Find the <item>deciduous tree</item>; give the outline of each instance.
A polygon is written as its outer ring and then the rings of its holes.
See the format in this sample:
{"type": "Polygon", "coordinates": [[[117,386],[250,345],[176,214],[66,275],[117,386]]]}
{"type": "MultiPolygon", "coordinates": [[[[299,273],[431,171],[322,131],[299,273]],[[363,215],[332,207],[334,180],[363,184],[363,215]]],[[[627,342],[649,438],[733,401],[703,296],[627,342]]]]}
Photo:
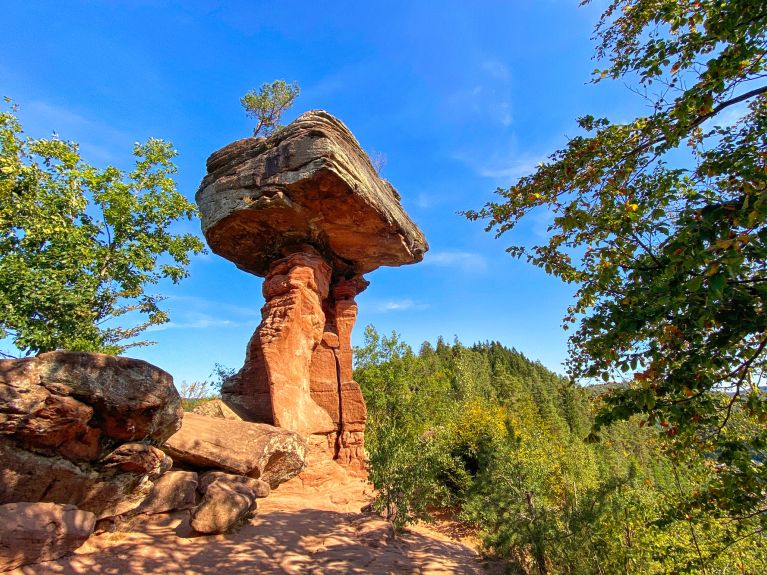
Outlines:
{"type": "Polygon", "coordinates": [[[611,393],[596,420],[596,431],[608,423],[640,414],[646,424],[657,426],[677,449],[695,447],[712,459],[719,479],[699,490],[698,505],[734,519],[759,516],[767,529],[767,470],[764,465],[767,436],[767,398],[763,385],[767,336],[767,3],[750,0],[613,0],[596,27],[597,57],[606,65],[595,73],[595,82],[609,78],[635,83],[635,90],[648,99],[652,111],[624,124],[588,115],[578,120],[583,132],[508,189],[498,189],[499,199],[467,214],[470,219],[483,219],[498,236],[506,234],[534,209],[549,209],[554,216],[547,241],[535,246],[513,245],[508,251],[579,287],[564,324],[578,324],[570,340],[569,373],[576,379],[628,380],[630,384],[611,393]],[[730,425],[736,412],[752,422],[751,426],[730,425]]]}
{"type": "Polygon", "coordinates": [[[172,177],[176,170],[172,160],[176,154],[170,143],[155,138],[134,146],[135,166],[128,174],[110,165],[100,170],[82,160],[77,144],[56,138],[38,139],[26,137],[12,107],[0,114],[0,338],[9,338],[16,348],[26,354],[59,349],[120,353],[129,347],[148,344],[133,339],[148,327],[168,321],[167,314],[160,307],[161,297],[145,291],[148,286],[166,278],[177,282],[186,276],[190,255],[204,250],[200,238],[190,233],[174,233],[173,226],[178,219],[193,219],[196,208],[179,193],[172,177]]]}

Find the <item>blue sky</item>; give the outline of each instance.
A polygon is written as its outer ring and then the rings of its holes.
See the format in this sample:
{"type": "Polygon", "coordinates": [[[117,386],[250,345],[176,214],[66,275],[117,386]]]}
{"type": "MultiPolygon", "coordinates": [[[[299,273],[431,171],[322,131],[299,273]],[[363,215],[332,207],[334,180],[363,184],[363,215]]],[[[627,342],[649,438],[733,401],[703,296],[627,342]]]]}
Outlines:
{"type": "MultiPolygon", "coordinates": [[[[366,151],[386,156],[382,173],[400,192],[405,209],[424,232],[432,248],[422,263],[398,268],[382,268],[367,275],[372,285],[358,297],[360,313],[353,340],[359,345],[365,325],[372,324],[381,332],[397,331],[414,347],[442,336],[463,341],[498,340],[561,373],[567,338],[560,326],[574,289],[524,262],[514,260],[503,252],[513,238],[495,239],[457,212],[482,206],[499,186],[506,187],[577,133],[575,118],[588,113],[620,120],[633,116],[631,94],[621,84],[588,84],[594,67],[592,32],[605,1],[578,9],[576,1],[556,0],[362,2],[74,1],[8,2],[4,7],[4,32],[0,39],[0,96],[11,96],[20,106],[19,114],[27,133],[38,138],[56,132],[64,139],[77,141],[89,163],[130,167],[132,143],[154,137],[171,140],[178,151],[178,189],[191,200],[204,173],[206,157],[229,142],[250,135],[253,123],[245,117],[238,99],[249,89],[279,78],[300,83],[301,94],[285,121],[309,109],[326,109],[347,124],[366,151]]],[[[206,378],[215,362],[239,369],[248,339],[260,320],[261,280],[210,253],[193,259],[190,277],[178,285],[159,285],[173,321],[148,335],[159,343],[129,352],[170,371],[178,382],[206,378]]],[[[547,213],[531,216],[512,237],[518,241],[531,243],[545,235],[547,213]]],[[[179,227],[199,233],[198,221],[179,227]]]]}

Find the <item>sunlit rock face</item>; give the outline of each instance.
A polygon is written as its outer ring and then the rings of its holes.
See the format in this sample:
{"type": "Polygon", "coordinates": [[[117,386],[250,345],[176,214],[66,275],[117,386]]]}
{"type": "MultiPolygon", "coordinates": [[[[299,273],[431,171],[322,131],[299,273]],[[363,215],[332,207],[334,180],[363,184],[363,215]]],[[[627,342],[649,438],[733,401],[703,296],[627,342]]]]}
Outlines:
{"type": "Polygon", "coordinates": [[[420,262],[428,246],[422,233],[403,210],[397,191],[377,174],[370,161],[349,130],[340,121],[324,111],[310,111],[268,138],[245,138],[223,148],[208,158],[208,172],[197,193],[203,231],[211,249],[246,271],[264,277],[262,321],[249,343],[244,367],[223,386],[223,399],[241,416],[296,431],[305,436],[316,434],[326,435],[328,448],[337,460],[353,467],[363,467],[366,409],[361,390],[352,377],[351,333],[357,316],[356,296],[369,284],[362,275],[382,266],[397,266],[420,262]]]}

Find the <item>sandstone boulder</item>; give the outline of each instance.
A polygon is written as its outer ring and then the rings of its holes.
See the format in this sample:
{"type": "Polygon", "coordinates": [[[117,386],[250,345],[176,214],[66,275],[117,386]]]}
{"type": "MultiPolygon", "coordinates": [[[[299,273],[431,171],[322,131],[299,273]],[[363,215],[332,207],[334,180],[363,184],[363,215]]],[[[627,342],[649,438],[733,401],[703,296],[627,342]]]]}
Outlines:
{"type": "Polygon", "coordinates": [[[207,173],[196,195],[205,237],[212,250],[247,271],[264,276],[273,261],[282,257],[284,250],[306,243],[312,245],[322,253],[334,269],[355,274],[367,273],[382,265],[397,266],[420,261],[428,247],[423,235],[403,211],[397,191],[377,174],[369,159],[346,126],[327,112],[311,110],[266,139],[248,138],[232,143],[212,155],[207,162],[207,173]]]}
{"type": "Polygon", "coordinates": [[[239,524],[256,506],[256,497],[247,487],[239,484],[216,480],[211,483],[207,488],[200,504],[191,511],[190,524],[195,531],[207,534],[223,533],[229,531],[239,524]]]}
{"type": "Polygon", "coordinates": [[[136,510],[137,512],[152,515],[177,510],[189,509],[197,505],[197,496],[199,479],[197,472],[187,471],[169,471],[155,482],[149,495],[136,510]]]}
{"type": "Polygon", "coordinates": [[[217,471],[211,471],[201,474],[198,490],[204,494],[210,484],[215,481],[219,481],[237,490],[241,486],[247,489],[257,498],[264,498],[270,495],[271,489],[268,483],[258,478],[254,478],[217,471]]]}
{"type": "Polygon", "coordinates": [[[198,469],[216,469],[262,479],[273,488],[296,475],[303,469],[306,450],[306,441],[296,433],[264,424],[215,418],[189,413],[184,417],[181,429],[167,440],[163,448],[176,461],[198,469]]]}
{"type": "Polygon", "coordinates": [[[136,507],[151,489],[153,480],[170,468],[173,461],[150,443],[163,441],[179,427],[182,414],[180,399],[169,374],[143,361],[100,354],[65,352],[49,352],[35,357],[0,362],[0,503],[43,501],[64,504],[72,504],[101,518],[123,513],[136,507]]]}
{"type": "Polygon", "coordinates": [[[161,443],[179,428],[183,413],[179,396],[168,373],[144,361],[101,354],[73,352],[47,352],[31,358],[0,360],[0,435],[12,438],[25,448],[43,450],[74,459],[93,460],[102,455],[103,444],[150,439],[161,443]]]}
{"type": "Polygon", "coordinates": [[[40,503],[19,502],[0,505],[0,572],[24,565],[56,559],[71,552],[81,546],[92,532],[96,521],[94,514],[80,510],[71,505],[61,505],[53,503],[40,503]]]}
{"type": "MultiPolygon", "coordinates": [[[[96,464],[73,463],[61,457],[52,457],[20,449],[8,440],[0,440],[0,504],[23,501],[44,501],[75,505],[80,508],[95,513],[98,519],[125,513],[138,506],[151,489],[153,481],[169,468],[172,462],[165,455],[150,472],[120,472],[117,468],[106,469],[96,464]]],[[[136,467],[146,468],[146,460],[135,463],[136,467]]]]}

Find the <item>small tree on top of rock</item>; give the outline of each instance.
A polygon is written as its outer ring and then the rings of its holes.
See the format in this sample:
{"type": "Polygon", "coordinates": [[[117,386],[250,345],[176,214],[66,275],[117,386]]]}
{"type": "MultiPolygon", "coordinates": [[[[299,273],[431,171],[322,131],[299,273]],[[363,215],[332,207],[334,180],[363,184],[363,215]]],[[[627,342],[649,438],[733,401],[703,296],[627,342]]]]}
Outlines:
{"type": "Polygon", "coordinates": [[[250,90],[240,100],[248,116],[258,120],[253,132],[254,137],[260,135],[267,136],[280,127],[279,122],[282,113],[291,107],[300,90],[297,82],[289,84],[282,80],[277,80],[271,83],[265,83],[257,90],[250,90]]]}

